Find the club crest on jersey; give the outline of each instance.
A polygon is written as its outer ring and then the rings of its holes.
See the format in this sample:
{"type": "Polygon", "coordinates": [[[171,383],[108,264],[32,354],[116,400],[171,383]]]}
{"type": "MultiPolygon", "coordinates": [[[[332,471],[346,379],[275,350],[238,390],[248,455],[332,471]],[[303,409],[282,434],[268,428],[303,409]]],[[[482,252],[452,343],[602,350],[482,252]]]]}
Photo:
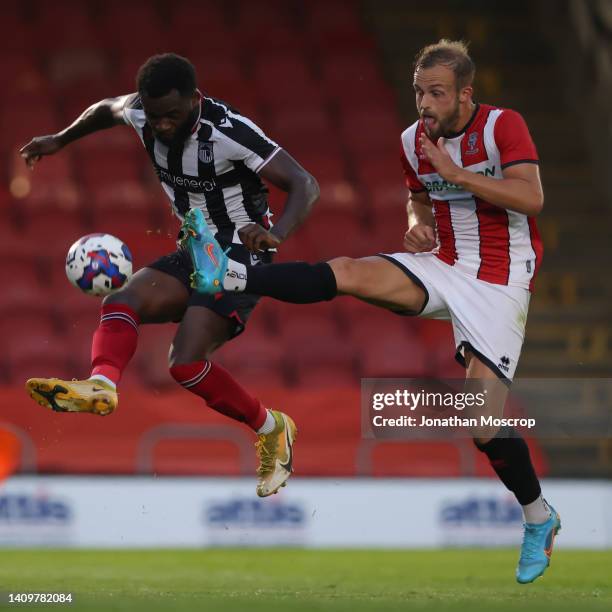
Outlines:
{"type": "Polygon", "coordinates": [[[478,140],[478,132],[473,132],[468,135],[467,141],[467,147],[465,153],[467,155],[473,155],[477,154],[480,150],[476,147],[478,140]]]}
{"type": "Polygon", "coordinates": [[[198,156],[199,160],[203,163],[209,163],[213,162],[214,157],[213,156],[213,143],[209,142],[199,142],[198,156]]]}

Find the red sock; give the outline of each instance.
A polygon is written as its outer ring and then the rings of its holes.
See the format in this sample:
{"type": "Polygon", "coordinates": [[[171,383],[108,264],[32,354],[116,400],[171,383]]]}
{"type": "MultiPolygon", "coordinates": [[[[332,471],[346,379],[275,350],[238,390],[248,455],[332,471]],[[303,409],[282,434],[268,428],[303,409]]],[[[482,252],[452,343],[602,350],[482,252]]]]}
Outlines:
{"type": "Polygon", "coordinates": [[[99,374],[105,376],[117,384],[123,371],[134,354],[137,346],[139,317],[129,306],[120,304],[110,304],[102,306],[100,324],[93,337],[92,348],[92,370],[91,375],[99,374]]]}
{"type": "Polygon", "coordinates": [[[174,365],[170,368],[170,372],[174,379],[185,388],[195,394],[205,399],[208,405],[215,410],[235,420],[246,423],[255,431],[261,427],[266,419],[268,413],[259,400],[253,397],[222,367],[209,361],[203,361],[194,363],[174,365]]]}

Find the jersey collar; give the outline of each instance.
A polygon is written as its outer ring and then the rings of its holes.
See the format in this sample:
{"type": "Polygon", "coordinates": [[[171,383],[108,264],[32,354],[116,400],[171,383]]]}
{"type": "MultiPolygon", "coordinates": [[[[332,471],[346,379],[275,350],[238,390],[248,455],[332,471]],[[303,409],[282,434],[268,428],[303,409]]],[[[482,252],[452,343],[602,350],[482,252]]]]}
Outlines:
{"type": "Polygon", "coordinates": [[[459,132],[451,133],[445,136],[445,139],[452,139],[462,135],[466,132],[473,123],[480,109],[480,104],[476,103],[474,110],[470,118],[463,128],[459,132]]]}
{"type": "Polygon", "coordinates": [[[198,104],[198,116],[191,129],[191,134],[193,135],[197,132],[202,114],[202,104],[203,96],[200,90],[196,89],[196,93],[197,93],[199,99],[198,104]]]}

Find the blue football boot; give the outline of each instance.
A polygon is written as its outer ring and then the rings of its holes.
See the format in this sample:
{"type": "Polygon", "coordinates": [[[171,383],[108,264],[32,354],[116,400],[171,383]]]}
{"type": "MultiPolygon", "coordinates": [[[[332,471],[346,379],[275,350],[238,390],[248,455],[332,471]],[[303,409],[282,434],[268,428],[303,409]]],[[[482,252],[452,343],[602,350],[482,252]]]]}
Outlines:
{"type": "Polygon", "coordinates": [[[524,523],[524,533],[520,557],[516,573],[517,582],[524,584],[533,582],[537,578],[543,575],[550,563],[555,537],[561,528],[560,516],[550,505],[551,517],[545,523],[539,524],[524,523]]]}
{"type": "Polygon", "coordinates": [[[227,254],[230,249],[223,250],[208,227],[203,214],[199,208],[192,208],[186,214],[182,226],[181,244],[188,250],[194,270],[190,277],[191,287],[199,293],[210,294],[215,294],[223,291],[223,281],[227,268],[227,254]]]}

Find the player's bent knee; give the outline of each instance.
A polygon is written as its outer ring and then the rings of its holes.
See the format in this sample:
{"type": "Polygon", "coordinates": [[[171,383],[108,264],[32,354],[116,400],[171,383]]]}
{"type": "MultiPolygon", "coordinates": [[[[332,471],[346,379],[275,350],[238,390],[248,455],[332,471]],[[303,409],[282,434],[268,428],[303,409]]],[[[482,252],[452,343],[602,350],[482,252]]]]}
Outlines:
{"type": "Polygon", "coordinates": [[[360,281],[359,276],[359,261],[349,257],[339,257],[328,261],[328,262],[334,273],[336,281],[338,292],[351,294],[359,290],[360,281]]]}
{"type": "Polygon", "coordinates": [[[181,348],[176,348],[173,344],[170,348],[168,358],[168,364],[172,374],[173,368],[180,366],[209,360],[214,351],[214,347],[198,347],[191,348],[187,347],[181,348]]]}
{"type": "Polygon", "coordinates": [[[119,304],[128,306],[139,315],[141,314],[142,306],[142,300],[132,291],[126,288],[127,289],[121,289],[107,296],[103,300],[103,305],[106,306],[113,304],[119,304]]]}

